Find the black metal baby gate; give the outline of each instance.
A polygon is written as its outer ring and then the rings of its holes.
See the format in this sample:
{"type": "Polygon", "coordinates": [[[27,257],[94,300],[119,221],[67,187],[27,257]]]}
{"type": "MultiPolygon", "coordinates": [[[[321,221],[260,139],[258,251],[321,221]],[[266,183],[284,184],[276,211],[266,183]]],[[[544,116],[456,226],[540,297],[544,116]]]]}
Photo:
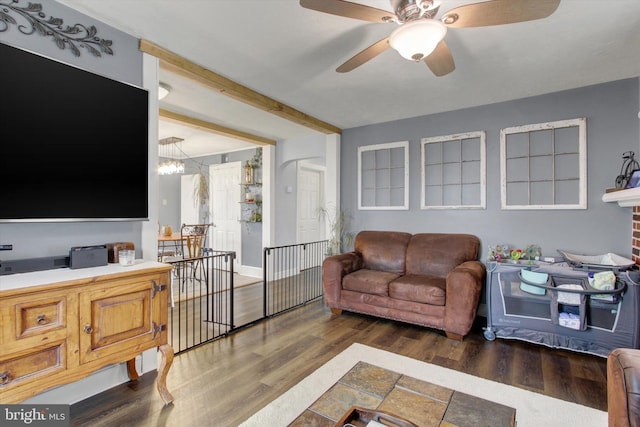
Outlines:
{"type": "Polygon", "coordinates": [[[263,279],[265,285],[263,291],[263,311],[265,317],[276,315],[307,303],[323,296],[322,279],[322,263],[324,259],[328,244],[327,240],[292,245],[264,248],[263,255],[263,279]]]}
{"type": "Polygon", "coordinates": [[[205,250],[201,257],[172,261],[171,284],[168,338],[176,354],[225,335],[233,329],[234,269],[235,252],[205,250]]]}
{"type": "Polygon", "coordinates": [[[237,286],[234,279],[234,268],[235,252],[206,250],[201,257],[172,261],[171,286],[168,335],[170,344],[177,354],[219,338],[255,322],[287,311],[322,297],[322,264],[329,243],[325,240],[292,245],[263,248],[263,281],[245,286],[237,286]]]}

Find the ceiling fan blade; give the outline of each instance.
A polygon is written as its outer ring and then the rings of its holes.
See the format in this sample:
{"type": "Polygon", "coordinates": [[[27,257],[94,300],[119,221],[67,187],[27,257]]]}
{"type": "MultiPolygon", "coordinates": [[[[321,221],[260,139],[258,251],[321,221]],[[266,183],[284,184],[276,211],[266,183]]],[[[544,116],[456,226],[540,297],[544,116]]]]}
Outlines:
{"type": "Polygon", "coordinates": [[[455,68],[455,64],[450,50],[443,39],[436,47],[434,51],[424,59],[424,61],[431,71],[438,77],[451,73],[455,68]]]}
{"type": "Polygon", "coordinates": [[[377,56],[386,50],[390,47],[388,42],[389,38],[387,37],[368,47],[351,58],[337,68],[336,71],[340,73],[343,73],[351,71],[361,65],[377,56]]]}
{"type": "Polygon", "coordinates": [[[396,19],[395,15],[391,12],[363,5],[342,0],[300,0],[300,5],[305,8],[317,11],[355,19],[373,22],[390,22],[396,19]]]}
{"type": "Polygon", "coordinates": [[[456,28],[477,27],[497,25],[529,21],[545,18],[553,14],[560,4],[560,0],[495,0],[465,5],[450,10],[443,15],[442,22],[449,27],[456,28]]]}

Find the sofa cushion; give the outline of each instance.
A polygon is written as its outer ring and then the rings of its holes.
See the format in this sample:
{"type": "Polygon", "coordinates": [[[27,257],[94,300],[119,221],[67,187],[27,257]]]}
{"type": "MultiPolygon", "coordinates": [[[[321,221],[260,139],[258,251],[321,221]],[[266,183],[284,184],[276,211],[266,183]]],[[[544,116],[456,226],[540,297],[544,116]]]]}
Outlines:
{"type": "Polygon", "coordinates": [[[361,269],[347,275],[343,278],[342,287],[343,289],[353,291],[384,296],[388,296],[389,283],[399,277],[399,274],[365,269],[361,269]]]}
{"type": "Polygon", "coordinates": [[[405,274],[405,261],[407,246],[411,238],[411,234],[402,232],[376,231],[363,231],[357,234],[354,244],[355,251],[361,254],[363,259],[364,268],[369,269],[401,274],[405,274]]]}
{"type": "Polygon", "coordinates": [[[418,275],[408,274],[398,278],[389,284],[389,297],[401,300],[411,301],[433,305],[444,306],[446,301],[446,280],[440,277],[424,275],[418,275]]]}
{"type": "Polygon", "coordinates": [[[479,239],[475,236],[467,234],[433,233],[423,233],[413,235],[408,245],[406,259],[406,270],[407,274],[428,275],[445,278],[447,274],[457,266],[466,261],[477,259],[480,245],[479,239]]]}

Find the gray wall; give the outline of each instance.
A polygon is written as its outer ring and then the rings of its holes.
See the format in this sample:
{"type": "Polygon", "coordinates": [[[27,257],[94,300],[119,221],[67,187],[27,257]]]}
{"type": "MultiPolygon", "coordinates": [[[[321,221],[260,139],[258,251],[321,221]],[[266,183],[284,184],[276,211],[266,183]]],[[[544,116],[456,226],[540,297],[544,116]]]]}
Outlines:
{"type": "Polygon", "coordinates": [[[631,257],[631,208],[620,208],[616,203],[603,203],[601,198],[607,188],[614,187],[614,181],[622,164],[622,153],[631,150],[638,154],[639,138],[638,114],[639,108],[639,79],[628,79],[594,86],[502,103],[350,129],[343,131],[341,154],[341,205],[353,218],[351,229],[356,232],[363,229],[396,230],[411,232],[452,232],[477,234],[482,242],[482,253],[486,253],[487,246],[502,243],[521,248],[531,244],[541,245],[543,254],[557,255],[557,248],[576,253],[593,254],[613,252],[626,257],[631,257]],[[520,125],[569,119],[587,117],[588,210],[505,211],[500,206],[499,133],[501,128],[520,125]],[[487,210],[455,210],[433,211],[420,209],[420,140],[425,137],[453,134],[478,130],[487,130],[487,210]],[[410,172],[409,211],[357,211],[357,148],[360,146],[405,140],[410,142],[410,172]]]}
{"type": "MultiPolygon", "coordinates": [[[[82,48],[80,57],[75,57],[69,49],[62,50],[58,48],[52,37],[41,36],[37,31],[30,35],[22,34],[16,25],[9,24],[7,30],[0,33],[0,42],[25,49],[117,80],[140,86],[142,85],[142,54],[138,48],[138,39],[53,1],[42,2],[44,15],[63,19],[65,25],[73,26],[78,23],[88,27],[95,24],[98,37],[114,41],[112,47],[114,54],[95,57],[82,48]]],[[[13,245],[13,251],[0,252],[0,258],[5,260],[29,258],[68,254],[69,249],[73,246],[95,245],[118,241],[133,241],[137,248],[141,246],[142,222],[120,222],[116,223],[90,222],[88,223],[48,223],[28,224],[22,223],[0,224],[0,243],[13,245]]],[[[25,21],[18,20],[18,24],[26,25],[25,21]]],[[[21,1],[22,7],[27,4],[21,1]]],[[[64,127],[59,132],[64,133],[64,127]]]]}

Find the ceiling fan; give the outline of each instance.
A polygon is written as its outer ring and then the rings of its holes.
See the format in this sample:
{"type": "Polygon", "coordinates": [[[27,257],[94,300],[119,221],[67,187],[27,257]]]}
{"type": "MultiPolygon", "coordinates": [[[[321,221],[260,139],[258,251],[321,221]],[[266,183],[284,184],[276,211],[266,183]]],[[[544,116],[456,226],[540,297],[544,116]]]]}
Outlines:
{"type": "Polygon", "coordinates": [[[395,23],[399,25],[390,35],[363,50],[338,67],[335,71],[343,73],[354,69],[377,56],[391,47],[398,51],[405,58],[416,62],[423,61],[436,76],[443,76],[452,72],[456,68],[451,52],[444,39],[448,28],[464,28],[490,26],[522,22],[546,18],[555,12],[561,0],[494,0],[460,6],[447,11],[439,20],[435,18],[443,0],[389,0],[395,13],[384,10],[343,0],[300,0],[300,5],[305,8],[335,15],[372,22],[395,23]]]}

